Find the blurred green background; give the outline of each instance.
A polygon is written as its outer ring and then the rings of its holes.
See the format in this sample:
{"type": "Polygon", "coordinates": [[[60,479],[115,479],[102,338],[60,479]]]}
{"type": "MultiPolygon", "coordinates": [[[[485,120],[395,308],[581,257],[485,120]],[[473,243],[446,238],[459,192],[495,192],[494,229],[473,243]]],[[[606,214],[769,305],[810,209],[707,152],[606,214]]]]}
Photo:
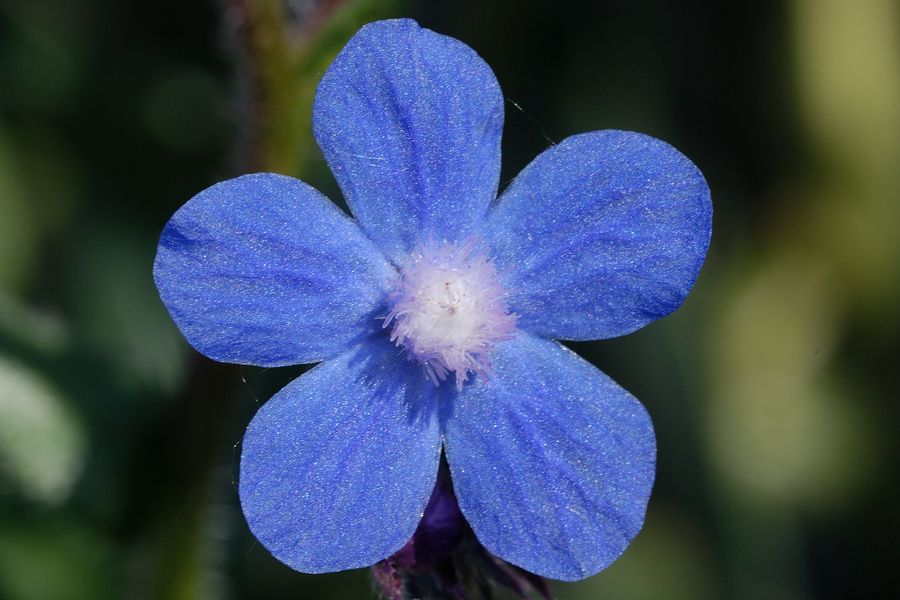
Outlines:
{"type": "Polygon", "coordinates": [[[645,402],[656,424],[659,446],[658,479],[645,528],[624,556],[605,572],[584,582],[554,586],[561,599],[646,600],[891,598],[899,592],[898,439],[898,320],[900,272],[900,6],[891,0],[769,0],[750,3],[485,1],[265,0],[118,2],[111,0],[3,0],[0,4],[0,598],[9,600],[269,598],[356,599],[370,594],[366,570],[314,577],[289,571],[252,540],[237,505],[235,479],[241,432],[261,402],[302,369],[261,370],[214,364],[187,348],[158,299],[150,275],[157,237],[172,212],[201,189],[240,172],[270,170],[300,175],[336,199],[336,187],[310,135],[310,104],[315,84],[334,54],[363,22],[386,16],[410,16],[475,48],[494,69],[507,98],[503,182],[507,182],[549,143],[578,132],[608,128],[635,129],[667,140],[694,160],[709,180],[716,212],[712,249],[693,293],[678,313],[627,338],[571,345],[645,402]]]}

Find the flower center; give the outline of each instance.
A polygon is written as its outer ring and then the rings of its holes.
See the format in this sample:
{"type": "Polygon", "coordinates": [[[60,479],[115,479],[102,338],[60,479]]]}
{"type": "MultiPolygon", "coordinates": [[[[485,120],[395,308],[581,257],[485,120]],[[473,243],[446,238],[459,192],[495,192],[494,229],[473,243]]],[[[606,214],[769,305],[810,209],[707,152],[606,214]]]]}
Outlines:
{"type": "Polygon", "coordinates": [[[515,328],[516,315],[509,313],[506,303],[506,292],[499,282],[494,264],[486,254],[477,250],[479,240],[470,238],[460,244],[423,245],[410,256],[389,297],[390,311],[384,322],[384,328],[393,325],[390,340],[404,348],[410,357],[422,364],[427,376],[437,385],[451,374],[455,375],[457,389],[461,389],[470,373],[485,376],[490,370],[490,354],[496,343],[510,337],[515,328]]]}

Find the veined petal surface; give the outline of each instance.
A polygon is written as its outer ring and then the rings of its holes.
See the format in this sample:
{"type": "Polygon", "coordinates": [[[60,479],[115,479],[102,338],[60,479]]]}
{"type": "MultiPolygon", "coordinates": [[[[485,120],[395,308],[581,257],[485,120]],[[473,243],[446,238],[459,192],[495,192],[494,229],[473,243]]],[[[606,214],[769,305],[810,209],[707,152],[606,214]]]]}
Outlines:
{"type": "Polygon", "coordinates": [[[699,170],[686,157],[666,143],[639,133],[611,130],[575,135],[546,150],[527,166],[504,193],[489,215],[484,239],[493,250],[498,268],[507,274],[506,285],[512,290],[511,309],[519,315],[518,326],[547,338],[578,340],[607,338],[627,334],[674,311],[684,301],[700,270],[710,240],[712,211],[708,186],[699,170]]]}
{"type": "Polygon", "coordinates": [[[622,553],[642,526],[655,472],[655,440],[652,424],[642,404],[603,373],[556,342],[521,333],[498,347],[492,376],[487,382],[477,381],[466,386],[442,416],[446,453],[459,506],[480,542],[495,555],[538,575],[564,580],[578,580],[604,569],[622,553]]]}
{"type": "Polygon", "coordinates": [[[239,488],[241,503],[247,521],[256,538],[277,558],[294,569],[312,574],[368,566],[399,550],[413,535],[435,485],[441,446],[434,401],[435,387],[423,377],[421,369],[398,354],[394,346],[383,339],[363,342],[359,347],[318,365],[279,392],[258,410],[243,439],[239,488]]]}
{"type": "Polygon", "coordinates": [[[492,71],[472,49],[459,41],[419,27],[415,20],[401,19],[367,24],[351,39],[332,64],[318,86],[313,115],[314,134],[356,218],[371,237],[397,265],[422,241],[457,241],[466,237],[481,220],[497,191],[500,168],[500,142],[503,119],[503,97],[492,71]]]}
{"type": "Polygon", "coordinates": [[[313,362],[339,353],[368,328],[379,328],[377,317],[395,270],[354,221],[313,188],[294,178],[266,173],[243,176],[214,185],[197,195],[175,213],[162,232],[154,267],[154,276],[161,298],[185,337],[198,351],[217,361],[265,366],[278,366],[313,362]]]}

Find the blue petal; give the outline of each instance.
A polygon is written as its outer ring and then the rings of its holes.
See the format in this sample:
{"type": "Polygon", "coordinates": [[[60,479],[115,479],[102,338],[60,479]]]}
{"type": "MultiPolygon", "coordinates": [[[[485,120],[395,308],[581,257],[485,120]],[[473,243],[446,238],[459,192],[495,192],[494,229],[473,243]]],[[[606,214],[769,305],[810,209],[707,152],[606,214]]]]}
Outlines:
{"type": "Polygon", "coordinates": [[[460,508],[481,543],[495,555],[538,575],[565,580],[578,580],[604,569],[621,554],[641,528],[655,473],[655,440],[651,421],[642,405],[603,373],[557,343],[522,333],[498,347],[494,376],[487,382],[475,382],[462,390],[448,414],[444,414],[445,450],[460,508]]]}
{"type": "Polygon", "coordinates": [[[436,388],[424,378],[421,369],[403,359],[386,340],[364,342],[356,349],[322,363],[287,386],[262,407],[251,422],[243,439],[239,491],[242,507],[248,523],[256,538],[277,558],[294,569],[309,573],[329,572],[371,565],[401,548],[413,535],[435,484],[441,448],[433,395],[436,388]]]}
{"type": "Polygon", "coordinates": [[[315,100],[313,122],[315,135],[357,220],[396,265],[421,241],[461,240],[477,225],[496,196],[500,166],[500,142],[503,118],[503,97],[492,71],[472,49],[455,39],[420,28],[414,20],[377,21],[362,28],[348,43],[320,81],[315,100]]]}
{"type": "Polygon", "coordinates": [[[494,250],[498,268],[507,274],[507,284],[514,294],[510,308],[520,315],[518,326],[546,337],[577,340],[606,338],[626,334],[672,312],[682,303],[694,283],[709,245],[712,213],[709,190],[701,173],[688,159],[666,143],[642,134],[609,130],[573,136],[541,153],[513,182],[490,214],[484,238],[494,250]]]}
{"type": "Polygon", "coordinates": [[[187,340],[200,352],[215,360],[264,366],[275,366],[313,362],[339,353],[367,327],[378,327],[376,316],[395,271],[354,222],[317,191],[297,179],[273,174],[253,174],[222,182],[201,192],[176,212],[162,232],[153,273],[162,300],[187,340]]]}

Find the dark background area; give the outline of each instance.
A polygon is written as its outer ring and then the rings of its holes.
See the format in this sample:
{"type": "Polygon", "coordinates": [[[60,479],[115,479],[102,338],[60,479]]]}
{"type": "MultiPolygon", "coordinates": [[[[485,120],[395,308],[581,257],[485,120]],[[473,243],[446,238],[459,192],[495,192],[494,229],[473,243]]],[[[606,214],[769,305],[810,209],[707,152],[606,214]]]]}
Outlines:
{"type": "Polygon", "coordinates": [[[491,65],[507,98],[503,172],[504,184],[548,145],[575,133],[606,128],[639,130],[668,141],[699,165],[711,187],[716,218],[710,255],[690,298],[676,314],[625,338],[571,345],[645,403],[656,424],[659,448],[658,477],[645,528],[619,562],[590,580],[554,586],[561,599],[642,600],[891,598],[898,590],[898,310],[900,295],[900,10],[893,0],[718,3],[664,1],[598,2],[296,0],[273,22],[271,0],[116,2],[110,0],[6,0],[0,3],[0,598],[14,600],[136,598],[366,598],[370,588],[366,570],[315,576],[293,573],[255,543],[240,514],[235,484],[240,435],[258,405],[304,368],[266,370],[214,364],[187,347],[156,295],[150,272],[159,233],[172,212],[205,186],[246,171],[269,170],[298,175],[339,201],[338,190],[309,134],[311,93],[329,61],[362,22],[388,16],[407,16],[470,45],[491,65]],[[284,33],[284,47],[262,41],[284,33]]]}

